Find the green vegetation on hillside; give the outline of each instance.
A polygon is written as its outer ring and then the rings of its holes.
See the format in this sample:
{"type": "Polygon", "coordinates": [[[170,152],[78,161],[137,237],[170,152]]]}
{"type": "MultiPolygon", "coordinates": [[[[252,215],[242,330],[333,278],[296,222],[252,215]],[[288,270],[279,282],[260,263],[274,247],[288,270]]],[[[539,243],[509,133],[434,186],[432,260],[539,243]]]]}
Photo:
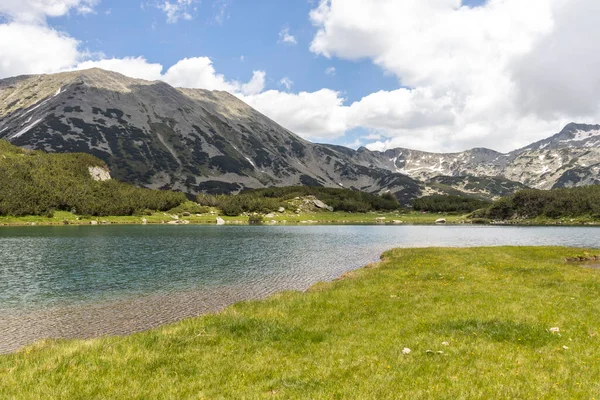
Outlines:
{"type": "Polygon", "coordinates": [[[416,211],[436,212],[449,213],[467,213],[489,206],[491,202],[472,197],[445,195],[434,195],[415,199],[413,202],[413,209],[416,211]]]}
{"type": "Polygon", "coordinates": [[[47,341],[0,358],[0,397],[26,399],[102,398],[253,399],[411,399],[517,398],[592,399],[600,393],[598,354],[600,350],[600,297],[600,272],[585,265],[565,263],[565,258],[585,255],[583,250],[560,248],[522,248],[499,247],[466,249],[398,249],[385,253],[382,264],[347,274],[346,279],[320,284],[305,293],[286,292],[265,300],[236,304],[221,313],[182,321],[162,328],[125,337],[109,337],[84,341],[47,341]]]}
{"type": "Polygon", "coordinates": [[[480,217],[500,220],[519,219],[534,219],[540,217],[552,218],[571,217],[587,217],[594,220],[600,219],[600,186],[594,185],[581,187],[546,190],[535,190],[531,189],[520,191],[513,195],[500,199],[487,208],[473,213],[473,217],[480,217]]]}
{"type": "Polygon", "coordinates": [[[391,194],[384,194],[380,196],[363,192],[346,189],[301,186],[259,189],[245,191],[237,195],[208,195],[202,194],[198,196],[197,200],[200,205],[220,208],[225,215],[234,216],[246,212],[268,213],[277,211],[281,207],[289,207],[289,201],[301,197],[313,196],[330,206],[336,211],[350,212],[391,211],[400,209],[401,207],[396,198],[391,194]]]}
{"type": "Polygon", "coordinates": [[[187,200],[183,193],[143,189],[113,180],[101,182],[92,180],[88,167],[95,166],[106,168],[104,162],[88,154],[50,154],[39,151],[27,151],[0,140],[0,216],[12,216],[41,215],[51,217],[55,211],[69,211],[81,215],[101,216],[114,215],[131,215],[135,213],[143,213],[147,210],[168,210],[181,204],[187,200]]]}

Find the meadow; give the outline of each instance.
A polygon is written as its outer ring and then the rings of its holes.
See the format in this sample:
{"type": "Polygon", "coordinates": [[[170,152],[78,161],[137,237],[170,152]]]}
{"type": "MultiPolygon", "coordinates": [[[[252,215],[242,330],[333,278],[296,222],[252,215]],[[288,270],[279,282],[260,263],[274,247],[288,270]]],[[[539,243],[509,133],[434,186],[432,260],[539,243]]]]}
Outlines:
{"type": "Polygon", "coordinates": [[[198,317],[131,336],[72,341],[47,340],[0,358],[0,397],[26,399],[49,398],[89,399],[93,398],[308,399],[410,399],[521,398],[590,399],[600,396],[600,297],[600,271],[590,264],[566,262],[566,258],[591,257],[600,251],[549,247],[494,247],[461,249],[453,248],[397,249],[384,253],[381,262],[350,273],[333,282],[317,284],[305,292],[285,292],[264,300],[239,303],[218,314],[198,317]]]}

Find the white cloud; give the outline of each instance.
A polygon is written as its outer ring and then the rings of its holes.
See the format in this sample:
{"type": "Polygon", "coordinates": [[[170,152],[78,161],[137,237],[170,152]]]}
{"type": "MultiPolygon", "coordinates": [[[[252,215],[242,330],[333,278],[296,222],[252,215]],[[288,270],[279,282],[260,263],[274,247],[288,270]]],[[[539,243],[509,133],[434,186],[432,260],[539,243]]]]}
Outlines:
{"type": "Polygon", "coordinates": [[[159,9],[163,11],[166,15],[168,23],[177,23],[181,19],[186,20],[190,20],[193,18],[191,13],[196,10],[194,4],[197,3],[197,0],[180,0],[168,1],[164,0],[159,2],[156,6],[159,9]]]}
{"type": "Polygon", "coordinates": [[[294,36],[289,33],[289,28],[283,28],[279,33],[279,42],[282,43],[293,45],[297,44],[297,40],[294,36]]]}
{"type": "Polygon", "coordinates": [[[0,78],[22,74],[45,73],[50,73],[69,68],[75,64],[87,54],[79,50],[79,41],[64,33],[50,27],[46,23],[46,18],[63,16],[68,14],[72,9],[79,13],[86,13],[93,12],[93,8],[99,0],[1,0],[0,5],[0,17],[4,17],[8,21],[0,26],[0,78]]]}
{"type": "Polygon", "coordinates": [[[76,69],[80,69],[99,68],[120,73],[124,75],[141,79],[152,80],[160,79],[163,67],[161,64],[149,63],[142,57],[133,58],[132,57],[120,59],[115,58],[109,59],[104,59],[96,61],[91,61],[89,60],[78,64],[76,69]]]}
{"type": "Polygon", "coordinates": [[[0,3],[0,15],[4,15],[12,21],[24,23],[43,23],[47,17],[58,17],[68,14],[71,9],[75,9],[78,12],[83,14],[92,12],[94,7],[100,0],[2,0],[0,3]]]}
{"type": "MultiPolygon", "coordinates": [[[[149,80],[163,80],[175,86],[230,91],[287,128],[307,138],[326,141],[341,137],[349,130],[359,128],[368,131],[360,140],[376,141],[367,147],[381,149],[398,146],[434,150],[460,150],[475,146],[509,150],[549,135],[571,121],[600,122],[600,53],[593,39],[600,36],[600,26],[597,22],[600,4],[594,0],[488,0],[483,6],[474,8],[462,7],[460,0],[399,1],[395,0],[322,0],[310,14],[317,31],[310,47],[314,53],[325,57],[352,60],[367,59],[398,80],[398,89],[372,93],[349,104],[342,93],[327,88],[311,92],[289,93],[292,82],[284,78],[278,83],[288,91],[265,90],[265,71],[255,71],[248,82],[230,79],[217,72],[211,60],[206,57],[184,58],[167,69],[142,57],[85,61],[91,57],[81,50],[78,40],[47,26],[46,18],[93,10],[98,0],[0,0],[0,14],[9,21],[0,25],[0,78],[27,73],[50,73],[68,69],[98,67],[149,80]]],[[[162,0],[160,4],[170,22],[192,17],[196,0],[162,0]]],[[[298,40],[283,28],[278,41],[295,45],[298,40]]],[[[324,72],[333,76],[336,68],[330,67],[324,72]]]]}
{"type": "Polygon", "coordinates": [[[404,145],[432,150],[455,150],[482,145],[507,150],[547,136],[560,129],[562,124],[570,120],[589,122],[599,119],[600,55],[592,38],[600,36],[600,25],[597,20],[600,4],[593,0],[490,0],[481,7],[462,7],[460,0],[401,1],[391,0],[322,0],[309,16],[317,29],[310,48],[315,54],[349,60],[368,59],[398,79],[399,84],[408,88],[374,93],[348,106],[346,112],[346,126],[363,128],[388,139],[379,142],[378,146],[404,145]]]}
{"type": "Polygon", "coordinates": [[[266,73],[263,71],[253,71],[253,75],[251,79],[248,83],[241,85],[239,91],[246,95],[252,95],[257,94],[263,91],[265,87],[265,81],[266,73]]]}
{"type": "Polygon", "coordinates": [[[314,93],[302,92],[295,94],[272,90],[251,96],[241,96],[240,98],[288,129],[306,138],[317,140],[327,140],[343,136],[347,129],[346,120],[347,107],[343,107],[344,100],[339,93],[328,89],[322,89],[314,93]]]}
{"type": "Polygon", "coordinates": [[[292,87],[294,83],[290,78],[286,77],[283,77],[279,82],[280,86],[281,86],[285,87],[287,91],[291,90],[291,86],[292,87]]]}
{"type": "Polygon", "coordinates": [[[599,114],[600,99],[598,95],[600,91],[600,55],[596,38],[600,37],[600,26],[598,17],[600,13],[600,1],[574,0],[566,2],[554,2],[554,28],[550,34],[543,37],[531,52],[515,60],[511,68],[524,112],[534,113],[543,118],[555,118],[559,116],[571,115],[582,116],[599,114]]]}
{"type": "Polygon", "coordinates": [[[47,73],[55,72],[69,67],[75,64],[79,58],[78,41],[64,34],[43,25],[33,25],[14,22],[6,24],[0,24],[0,78],[24,74],[47,73]]]}
{"type": "Polygon", "coordinates": [[[100,68],[120,73],[135,78],[149,80],[162,80],[175,87],[196,88],[211,90],[220,90],[247,95],[257,94],[264,90],[266,73],[262,71],[254,71],[251,79],[246,84],[235,80],[228,80],[221,74],[217,73],[210,58],[206,57],[185,58],[179,61],[168,69],[164,74],[162,72],[164,68],[161,64],[148,62],[144,57],[118,59],[105,59],[93,61],[89,60],[78,64],[74,69],[100,68]]]}

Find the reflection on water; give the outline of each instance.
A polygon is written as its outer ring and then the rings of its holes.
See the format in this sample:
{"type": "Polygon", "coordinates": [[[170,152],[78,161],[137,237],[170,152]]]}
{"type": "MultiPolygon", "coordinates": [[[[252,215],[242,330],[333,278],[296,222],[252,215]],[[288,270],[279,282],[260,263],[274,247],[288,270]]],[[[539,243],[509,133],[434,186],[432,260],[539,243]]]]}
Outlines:
{"type": "Polygon", "coordinates": [[[189,226],[109,226],[0,228],[0,352],[12,350],[18,346],[43,337],[90,337],[103,334],[132,332],[220,308],[235,301],[260,297],[286,289],[304,289],[318,281],[333,279],[347,271],[377,260],[383,251],[395,247],[518,245],[552,245],[586,247],[600,247],[600,236],[595,228],[554,227],[415,226],[320,226],[227,227],[189,226]]]}

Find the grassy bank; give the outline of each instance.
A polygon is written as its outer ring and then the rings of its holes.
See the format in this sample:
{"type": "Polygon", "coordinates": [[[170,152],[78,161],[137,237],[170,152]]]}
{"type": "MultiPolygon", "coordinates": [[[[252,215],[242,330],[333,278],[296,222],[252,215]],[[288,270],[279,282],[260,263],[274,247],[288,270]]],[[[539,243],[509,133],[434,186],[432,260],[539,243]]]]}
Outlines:
{"type": "MultiPolygon", "coordinates": [[[[383,212],[356,213],[319,211],[310,213],[273,213],[271,217],[263,218],[263,224],[398,224],[435,224],[436,219],[445,218],[449,224],[463,223],[468,220],[461,216],[454,215],[448,216],[437,214],[410,212],[412,213],[390,212],[383,212]]],[[[41,226],[52,225],[56,226],[63,225],[89,225],[93,223],[104,224],[141,224],[144,220],[149,224],[165,224],[174,220],[171,212],[155,212],[150,215],[138,216],[111,216],[101,217],[79,216],[68,212],[58,211],[51,217],[36,216],[14,217],[8,216],[0,217],[0,226],[19,226],[36,225],[41,226]]],[[[212,209],[213,214],[207,213],[198,215],[194,214],[187,216],[182,215],[178,216],[181,221],[187,221],[191,224],[215,224],[220,210],[212,209]]],[[[229,216],[219,215],[228,224],[248,224],[248,216],[229,216]]]]}
{"type": "Polygon", "coordinates": [[[49,341],[0,358],[0,398],[224,398],[247,399],[262,398],[359,399],[472,398],[593,398],[600,393],[600,313],[600,271],[563,260],[584,254],[583,250],[561,248],[480,248],[476,249],[399,249],[385,253],[382,263],[348,274],[345,279],[317,285],[306,293],[287,292],[262,301],[236,304],[220,314],[192,319],[141,334],[84,341],[49,341]]]}

